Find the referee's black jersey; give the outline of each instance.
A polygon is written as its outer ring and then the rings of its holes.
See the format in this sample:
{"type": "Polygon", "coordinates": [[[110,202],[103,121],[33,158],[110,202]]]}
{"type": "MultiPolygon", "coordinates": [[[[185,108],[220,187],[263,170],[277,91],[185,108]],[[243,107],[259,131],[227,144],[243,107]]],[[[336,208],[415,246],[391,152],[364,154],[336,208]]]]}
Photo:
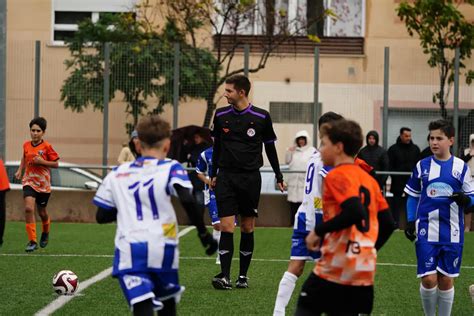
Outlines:
{"type": "Polygon", "coordinates": [[[266,110],[256,107],[250,104],[246,109],[240,112],[236,110],[233,106],[227,106],[216,110],[213,123],[212,135],[220,142],[217,165],[219,169],[251,171],[257,170],[263,165],[262,148],[263,143],[275,142],[276,138],[270,115],[266,110]]]}

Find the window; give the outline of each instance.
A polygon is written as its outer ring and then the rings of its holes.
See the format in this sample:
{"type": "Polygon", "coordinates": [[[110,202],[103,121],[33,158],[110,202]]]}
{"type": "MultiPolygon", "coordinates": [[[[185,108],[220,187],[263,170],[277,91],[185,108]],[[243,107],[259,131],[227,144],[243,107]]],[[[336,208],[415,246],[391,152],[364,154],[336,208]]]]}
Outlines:
{"type": "Polygon", "coordinates": [[[79,1],[73,0],[53,0],[53,27],[52,36],[53,44],[58,45],[64,45],[64,41],[69,38],[71,38],[78,29],[78,25],[86,19],[90,19],[94,22],[98,21],[101,14],[108,13],[114,13],[129,12],[133,10],[136,0],[103,0],[99,1],[93,0],[83,0],[79,1]]]}
{"type": "MultiPolygon", "coordinates": [[[[256,0],[253,8],[240,15],[233,15],[227,20],[223,30],[223,34],[253,35],[276,34],[288,31],[293,34],[303,36],[311,34],[328,37],[364,37],[365,30],[364,26],[365,22],[365,0],[326,0],[322,1],[304,0],[256,0]],[[323,21],[317,21],[318,17],[322,16],[325,9],[330,9],[340,18],[336,19],[328,17],[323,21]]],[[[230,5],[236,5],[231,1],[220,1],[220,8],[221,12],[226,12],[230,5]]],[[[222,16],[218,15],[216,20],[219,31],[224,22],[222,16]]]]}
{"type": "Polygon", "coordinates": [[[314,108],[313,103],[303,102],[270,102],[270,113],[273,123],[286,123],[309,124],[313,124],[313,110],[314,108]]]}

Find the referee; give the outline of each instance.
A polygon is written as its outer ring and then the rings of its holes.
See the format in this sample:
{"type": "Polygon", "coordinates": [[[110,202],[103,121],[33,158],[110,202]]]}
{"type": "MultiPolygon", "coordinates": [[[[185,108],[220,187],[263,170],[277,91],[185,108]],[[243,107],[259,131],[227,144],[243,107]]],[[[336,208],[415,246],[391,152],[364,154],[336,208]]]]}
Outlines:
{"type": "Polygon", "coordinates": [[[230,280],[230,271],[234,248],[233,235],[235,224],[235,216],[240,215],[241,238],[240,245],[240,271],[236,284],[236,288],[248,288],[247,272],[251,261],[254,247],[254,234],[255,220],[258,215],[258,205],[261,187],[261,177],[259,169],[263,164],[262,149],[264,143],[266,153],[275,174],[279,188],[283,193],[284,188],[283,177],[279,167],[279,163],[274,142],[276,138],[269,112],[252,105],[248,100],[248,96],[251,85],[247,77],[240,75],[235,75],[228,78],[225,82],[225,96],[230,105],[217,109],[213,123],[212,135],[214,139],[214,148],[212,160],[211,185],[215,190],[219,217],[221,226],[221,236],[219,244],[219,253],[221,265],[221,272],[213,278],[212,283],[215,289],[233,289],[230,280]]]}

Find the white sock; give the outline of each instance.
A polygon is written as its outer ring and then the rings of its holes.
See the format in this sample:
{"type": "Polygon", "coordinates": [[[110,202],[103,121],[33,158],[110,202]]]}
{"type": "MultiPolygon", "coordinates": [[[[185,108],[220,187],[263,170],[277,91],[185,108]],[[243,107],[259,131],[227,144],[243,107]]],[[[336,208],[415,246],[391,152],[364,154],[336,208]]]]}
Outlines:
{"type": "Polygon", "coordinates": [[[433,288],[429,289],[424,288],[422,284],[420,284],[420,294],[425,315],[428,316],[436,316],[436,307],[438,299],[438,290],[437,286],[433,288]]]}
{"type": "MultiPolygon", "coordinates": [[[[217,242],[219,244],[221,233],[222,232],[214,229],[213,230],[213,237],[217,242]]],[[[220,263],[219,253],[217,250],[217,257],[216,262],[220,263]]]]}
{"type": "Polygon", "coordinates": [[[279,284],[278,292],[275,304],[274,311],[273,315],[285,315],[285,309],[292,295],[296,282],[298,278],[297,276],[287,271],[284,274],[279,284]]]}
{"type": "Polygon", "coordinates": [[[213,237],[219,244],[221,233],[221,232],[217,230],[213,229],[213,237]]]}
{"type": "Polygon", "coordinates": [[[452,288],[444,291],[442,290],[438,290],[438,315],[441,316],[449,316],[451,315],[451,311],[454,300],[454,287],[452,288]]]}

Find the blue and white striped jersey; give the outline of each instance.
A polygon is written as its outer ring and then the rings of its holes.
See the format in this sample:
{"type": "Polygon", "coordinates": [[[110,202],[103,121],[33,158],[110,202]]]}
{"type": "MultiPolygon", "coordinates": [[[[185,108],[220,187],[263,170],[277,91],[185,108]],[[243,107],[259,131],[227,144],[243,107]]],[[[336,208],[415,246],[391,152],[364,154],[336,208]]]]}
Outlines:
{"type": "Polygon", "coordinates": [[[320,154],[317,150],[310,158],[307,165],[305,179],[305,190],[302,204],[299,207],[295,218],[294,231],[296,233],[306,234],[315,228],[317,218],[322,219],[322,179],[325,177],[326,173],[323,169],[323,165],[320,154]]]}
{"type": "Polygon", "coordinates": [[[468,195],[474,195],[474,185],[469,167],[465,164],[463,160],[453,156],[448,161],[443,161],[437,160],[433,155],[421,160],[417,163],[407,184],[404,190],[409,195],[419,199],[416,215],[417,243],[433,243],[440,244],[463,243],[464,239],[463,233],[464,229],[463,214],[463,210],[452,200],[448,198],[455,192],[463,192],[468,195]]]}
{"type": "Polygon", "coordinates": [[[177,161],[168,159],[160,160],[149,157],[142,157],[132,162],[122,164],[108,174],[99,188],[93,200],[96,205],[105,209],[117,208],[117,229],[115,239],[115,254],[113,270],[113,275],[149,271],[172,271],[178,269],[178,229],[176,215],[171,202],[171,194],[175,193],[173,185],[177,183],[184,187],[192,189],[187,173],[177,161]]]}
{"type": "MultiPolygon", "coordinates": [[[[198,158],[195,170],[198,174],[205,174],[209,175],[212,170],[212,163],[213,147],[209,147],[200,154],[198,158]]],[[[209,192],[209,187],[206,183],[204,192],[205,196],[205,205],[209,204],[210,195],[209,192]]]]}

